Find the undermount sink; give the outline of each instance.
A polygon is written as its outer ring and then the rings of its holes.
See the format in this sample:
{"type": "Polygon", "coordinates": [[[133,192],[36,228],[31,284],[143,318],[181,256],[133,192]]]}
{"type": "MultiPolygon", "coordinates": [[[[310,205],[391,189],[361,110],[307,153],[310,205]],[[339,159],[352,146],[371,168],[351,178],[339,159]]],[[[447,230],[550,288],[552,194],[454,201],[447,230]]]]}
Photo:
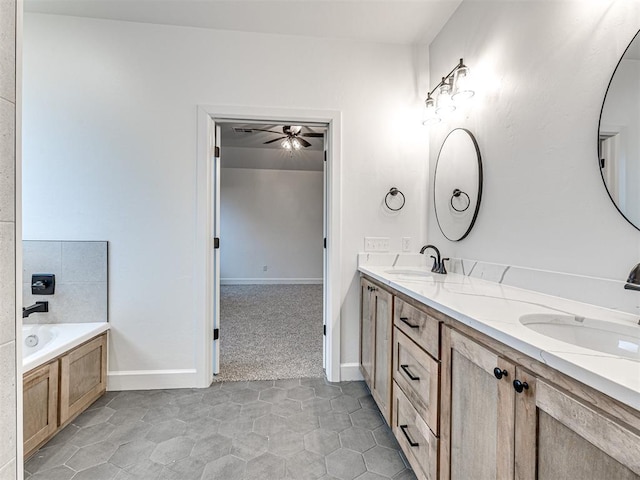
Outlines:
{"type": "Polygon", "coordinates": [[[432,277],[433,273],[422,270],[400,269],[395,269],[391,270],[386,270],[385,273],[405,277],[419,278],[423,278],[432,277]]]}
{"type": "Polygon", "coordinates": [[[636,361],[640,361],[640,326],[634,325],[626,325],[594,319],[568,315],[556,314],[528,314],[520,317],[520,323],[530,329],[541,334],[570,344],[605,353],[619,356],[636,361]]]}

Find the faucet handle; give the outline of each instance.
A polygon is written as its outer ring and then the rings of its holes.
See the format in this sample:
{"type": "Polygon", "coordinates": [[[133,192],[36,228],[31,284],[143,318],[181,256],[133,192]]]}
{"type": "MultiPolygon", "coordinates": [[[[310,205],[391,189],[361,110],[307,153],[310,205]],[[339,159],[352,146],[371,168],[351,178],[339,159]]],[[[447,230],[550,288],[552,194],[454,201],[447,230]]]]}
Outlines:
{"type": "Polygon", "coordinates": [[[447,257],[448,258],[442,258],[440,268],[438,272],[438,273],[445,274],[447,273],[445,266],[445,261],[449,261],[451,259],[447,257]]]}
{"type": "Polygon", "coordinates": [[[437,272],[439,270],[440,266],[435,256],[431,255],[430,257],[433,259],[433,263],[431,271],[433,272],[437,272]]]}

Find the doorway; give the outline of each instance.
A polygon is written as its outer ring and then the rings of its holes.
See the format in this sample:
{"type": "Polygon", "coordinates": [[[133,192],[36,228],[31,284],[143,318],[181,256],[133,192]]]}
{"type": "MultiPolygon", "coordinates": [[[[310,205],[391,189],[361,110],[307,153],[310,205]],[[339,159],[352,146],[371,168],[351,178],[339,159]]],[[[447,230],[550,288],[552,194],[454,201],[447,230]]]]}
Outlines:
{"type": "Polygon", "coordinates": [[[324,259],[323,245],[325,212],[324,155],[326,124],[303,125],[225,122],[220,121],[220,182],[220,261],[219,364],[215,381],[265,380],[306,377],[320,377],[324,375],[323,349],[324,259]]]}
{"type": "Polygon", "coordinates": [[[196,274],[201,286],[196,293],[196,306],[199,320],[204,334],[196,349],[196,355],[202,359],[206,368],[201,372],[202,384],[208,385],[219,371],[220,361],[220,346],[224,339],[224,328],[220,328],[220,300],[221,258],[220,251],[225,241],[225,234],[221,231],[220,208],[221,152],[221,126],[228,123],[273,126],[297,126],[326,129],[323,155],[324,169],[324,236],[325,242],[323,266],[324,286],[322,300],[324,372],[330,381],[340,381],[340,310],[338,300],[340,296],[339,256],[340,250],[340,112],[253,108],[201,106],[198,110],[197,219],[197,239],[195,262],[196,274]]]}

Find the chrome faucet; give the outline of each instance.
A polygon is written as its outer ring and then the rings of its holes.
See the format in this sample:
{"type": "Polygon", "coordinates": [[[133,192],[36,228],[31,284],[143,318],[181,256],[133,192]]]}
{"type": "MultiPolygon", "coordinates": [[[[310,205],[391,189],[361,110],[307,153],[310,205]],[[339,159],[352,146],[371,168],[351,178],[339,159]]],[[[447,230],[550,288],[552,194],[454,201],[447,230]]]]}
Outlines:
{"type": "Polygon", "coordinates": [[[425,251],[430,248],[434,250],[437,256],[430,255],[434,260],[433,265],[431,271],[435,273],[443,274],[447,273],[444,262],[450,259],[448,258],[441,258],[441,254],[437,247],[433,245],[429,244],[422,247],[419,254],[424,254],[425,251]]]}

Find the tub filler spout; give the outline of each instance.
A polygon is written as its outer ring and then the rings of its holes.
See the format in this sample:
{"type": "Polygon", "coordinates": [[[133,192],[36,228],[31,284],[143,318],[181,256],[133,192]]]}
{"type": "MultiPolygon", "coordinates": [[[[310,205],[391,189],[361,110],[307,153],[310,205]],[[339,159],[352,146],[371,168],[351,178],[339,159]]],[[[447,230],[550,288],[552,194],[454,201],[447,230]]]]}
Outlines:
{"type": "Polygon", "coordinates": [[[48,301],[39,301],[34,304],[28,307],[23,307],[22,318],[26,318],[33,313],[44,313],[48,312],[48,301]]]}

